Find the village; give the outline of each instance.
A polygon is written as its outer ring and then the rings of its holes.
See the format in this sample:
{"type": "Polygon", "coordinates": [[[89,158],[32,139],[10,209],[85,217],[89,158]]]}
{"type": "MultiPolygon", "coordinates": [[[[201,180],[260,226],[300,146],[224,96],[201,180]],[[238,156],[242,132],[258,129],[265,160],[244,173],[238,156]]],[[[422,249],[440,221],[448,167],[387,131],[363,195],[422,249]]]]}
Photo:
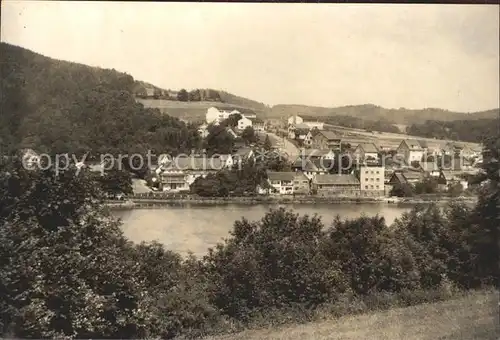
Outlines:
{"type": "Polygon", "coordinates": [[[481,146],[449,141],[431,141],[409,138],[388,141],[370,140],[359,134],[348,133],[317,120],[309,121],[297,115],[282,119],[259,119],[253,110],[219,106],[214,106],[207,109],[205,122],[199,126],[198,132],[202,138],[208,138],[210,126],[218,126],[233,115],[239,118],[234,127],[225,127],[225,131],[237,141],[245,130],[252,130],[261,141],[267,138],[272,142],[271,150],[264,150],[261,143],[248,144],[237,142],[232,153],[211,156],[195,154],[158,164],[152,171],[153,190],[165,193],[189,192],[196,179],[230,169],[243,162],[250,161],[254,162],[267,155],[280,155],[289,164],[288,171],[266,171],[267,180],[255,188],[256,194],[273,196],[290,195],[309,195],[323,197],[376,198],[396,196],[410,196],[418,186],[417,193],[453,193],[457,196],[473,187],[471,180],[480,170],[482,159],[481,146]],[[426,188],[430,182],[434,188],[426,188]]]}

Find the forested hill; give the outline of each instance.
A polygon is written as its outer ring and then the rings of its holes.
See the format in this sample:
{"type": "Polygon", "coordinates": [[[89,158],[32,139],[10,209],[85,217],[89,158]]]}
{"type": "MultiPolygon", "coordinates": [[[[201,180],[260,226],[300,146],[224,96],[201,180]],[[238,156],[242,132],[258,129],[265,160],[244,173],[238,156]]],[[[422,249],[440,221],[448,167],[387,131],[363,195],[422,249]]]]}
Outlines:
{"type": "Polygon", "coordinates": [[[397,124],[403,124],[407,125],[423,123],[428,120],[439,120],[444,121],[463,120],[486,119],[493,119],[498,117],[500,113],[500,109],[491,110],[471,113],[455,112],[436,108],[416,109],[408,109],[404,108],[394,109],[388,109],[378,106],[370,104],[331,108],[300,105],[290,105],[285,104],[272,106],[271,116],[284,117],[296,114],[307,116],[334,116],[339,115],[371,120],[382,120],[391,122],[397,124]]]}
{"type": "Polygon", "coordinates": [[[16,148],[27,147],[43,152],[98,153],[109,152],[118,153],[144,152],[149,149],[161,152],[171,152],[189,150],[199,143],[196,129],[172,117],[162,115],[156,110],[146,109],[135,101],[133,94],[135,82],[132,76],[114,70],[98,68],[49,58],[17,46],[1,43],[0,48],[1,75],[2,81],[0,91],[0,152],[6,152],[16,148]]]}
{"type": "Polygon", "coordinates": [[[224,91],[219,91],[219,92],[222,102],[243,107],[251,108],[255,110],[266,112],[271,108],[266,105],[266,104],[253,100],[235,95],[224,91]]]}

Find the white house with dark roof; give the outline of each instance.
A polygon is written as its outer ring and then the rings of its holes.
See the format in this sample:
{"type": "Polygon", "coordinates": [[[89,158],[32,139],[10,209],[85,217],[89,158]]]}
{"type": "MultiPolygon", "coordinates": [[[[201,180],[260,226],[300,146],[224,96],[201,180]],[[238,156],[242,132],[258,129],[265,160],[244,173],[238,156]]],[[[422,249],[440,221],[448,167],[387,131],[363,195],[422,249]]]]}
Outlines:
{"type": "Polygon", "coordinates": [[[293,115],[295,116],[290,116],[288,119],[288,125],[294,125],[302,124],[304,120],[303,119],[303,118],[297,115],[293,115]]]}
{"type": "Polygon", "coordinates": [[[248,127],[252,127],[252,120],[243,115],[242,116],[238,121],[237,129],[241,131],[245,130],[248,127]]]}
{"type": "Polygon", "coordinates": [[[413,139],[404,139],[400,144],[396,150],[397,154],[403,155],[406,162],[410,164],[415,161],[420,162],[422,161],[427,150],[427,146],[425,142],[426,141],[422,141],[413,139]]]}
{"type": "Polygon", "coordinates": [[[299,172],[281,172],[267,171],[268,184],[272,187],[272,192],[277,193],[283,195],[290,195],[296,193],[300,193],[304,194],[309,192],[309,180],[303,173],[299,172]]]}

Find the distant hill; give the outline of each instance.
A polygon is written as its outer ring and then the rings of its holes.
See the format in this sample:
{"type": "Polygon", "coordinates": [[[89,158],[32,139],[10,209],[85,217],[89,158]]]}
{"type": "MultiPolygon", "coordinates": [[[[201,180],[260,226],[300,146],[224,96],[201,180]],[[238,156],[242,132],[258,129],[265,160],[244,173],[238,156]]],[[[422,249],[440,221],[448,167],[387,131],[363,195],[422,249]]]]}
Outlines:
{"type": "Polygon", "coordinates": [[[280,104],[272,107],[269,115],[273,117],[286,117],[296,114],[306,116],[350,116],[370,120],[382,120],[391,122],[395,124],[406,124],[404,125],[424,123],[427,120],[439,120],[443,121],[464,120],[487,119],[497,118],[500,114],[500,109],[496,109],[485,111],[470,113],[455,112],[441,109],[431,108],[422,109],[418,110],[402,108],[398,109],[388,109],[378,106],[370,104],[332,108],[308,106],[304,105],[294,105],[280,104]]]}
{"type": "Polygon", "coordinates": [[[40,152],[59,153],[65,152],[81,154],[88,152],[95,153],[116,153],[145,152],[149,149],[164,152],[183,150],[190,150],[199,143],[197,130],[172,117],[161,115],[158,111],[146,109],[135,101],[133,94],[136,83],[132,76],[112,69],[103,69],[50,58],[20,47],[0,42],[1,85],[0,90],[0,152],[9,152],[21,147],[34,149],[40,152]]]}
{"type": "Polygon", "coordinates": [[[223,103],[249,108],[258,111],[262,112],[266,112],[270,110],[270,107],[263,103],[259,102],[246,98],[242,97],[223,91],[219,91],[220,96],[223,103]]]}

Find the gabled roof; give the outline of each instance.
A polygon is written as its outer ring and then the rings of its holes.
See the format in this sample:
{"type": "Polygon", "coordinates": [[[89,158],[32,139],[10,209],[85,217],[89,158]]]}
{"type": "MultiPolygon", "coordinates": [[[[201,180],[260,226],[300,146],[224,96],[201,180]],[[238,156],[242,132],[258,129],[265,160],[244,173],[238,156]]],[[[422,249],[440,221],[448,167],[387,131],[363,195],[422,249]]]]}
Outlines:
{"type": "Polygon", "coordinates": [[[303,136],[307,135],[307,134],[309,131],[309,129],[300,128],[296,128],[295,130],[294,128],[294,134],[299,136],[303,136]]]}
{"type": "Polygon", "coordinates": [[[301,124],[296,124],[295,127],[297,129],[305,129],[309,131],[310,129],[310,128],[307,124],[303,123],[299,123],[301,124]]]}
{"type": "Polygon", "coordinates": [[[313,182],[316,184],[323,185],[359,185],[360,183],[356,176],[352,175],[327,174],[321,174],[323,175],[318,175],[314,178],[313,182]]]}
{"type": "Polygon", "coordinates": [[[305,157],[322,157],[333,151],[327,149],[304,149],[300,151],[299,155],[305,157]]]}
{"type": "Polygon", "coordinates": [[[236,152],[235,155],[243,157],[247,157],[251,152],[253,152],[252,148],[248,147],[241,147],[243,148],[239,148],[236,152]]]}
{"type": "Polygon", "coordinates": [[[418,180],[422,178],[423,176],[422,172],[416,171],[405,171],[401,174],[408,180],[418,180]]]}
{"type": "Polygon", "coordinates": [[[362,148],[366,153],[378,153],[379,151],[377,147],[374,143],[362,143],[357,146],[358,148],[362,148]]]}
{"type": "Polygon", "coordinates": [[[446,170],[442,171],[441,172],[443,176],[446,180],[455,180],[462,179],[458,176],[463,173],[462,172],[446,170]]]}
{"type": "Polygon", "coordinates": [[[318,172],[319,170],[317,166],[310,160],[306,160],[298,159],[292,164],[292,168],[295,169],[299,169],[305,172],[318,172]]]}
{"type": "Polygon", "coordinates": [[[296,177],[296,173],[294,172],[276,172],[268,171],[267,174],[268,179],[272,181],[293,181],[296,177]]]}
{"type": "Polygon", "coordinates": [[[318,134],[320,134],[324,136],[327,140],[340,140],[341,138],[342,137],[333,131],[322,130],[318,130],[318,134]]]}
{"type": "Polygon", "coordinates": [[[421,141],[414,139],[406,139],[404,141],[409,148],[413,151],[423,151],[424,148],[428,146],[425,145],[424,147],[421,143],[421,141]]]}

